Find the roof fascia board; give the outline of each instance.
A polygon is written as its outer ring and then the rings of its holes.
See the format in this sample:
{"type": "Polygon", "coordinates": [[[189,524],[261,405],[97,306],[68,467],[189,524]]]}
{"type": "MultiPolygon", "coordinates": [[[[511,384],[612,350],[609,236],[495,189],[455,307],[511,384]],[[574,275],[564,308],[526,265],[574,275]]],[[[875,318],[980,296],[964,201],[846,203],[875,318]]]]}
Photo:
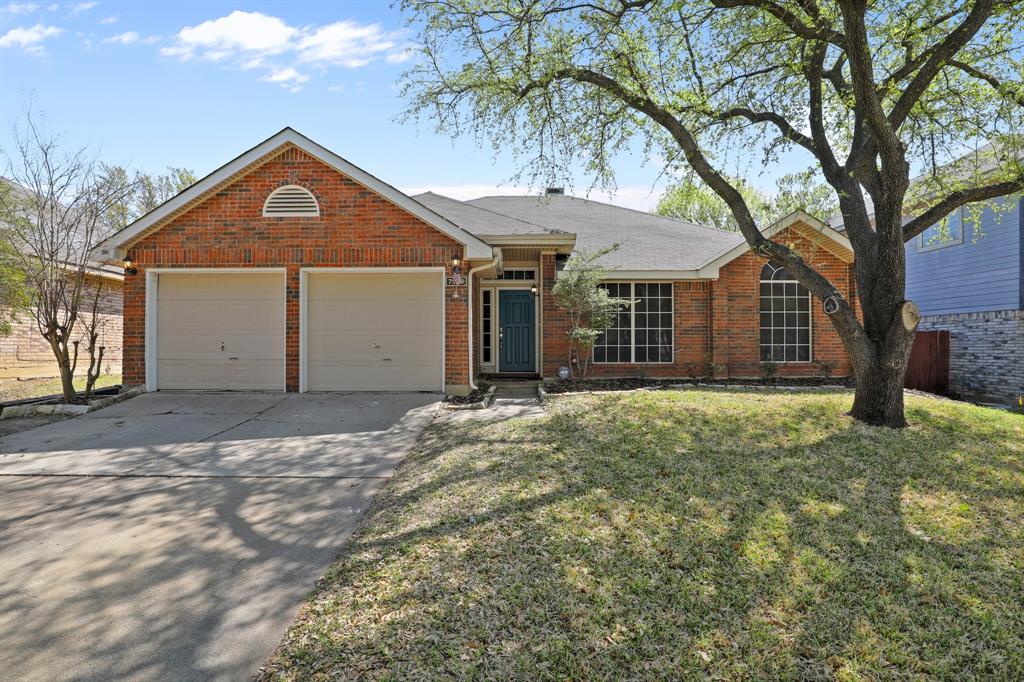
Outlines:
{"type": "Polygon", "coordinates": [[[504,244],[527,245],[533,244],[542,245],[561,244],[574,245],[577,238],[576,234],[567,233],[565,234],[551,234],[535,235],[531,234],[523,235],[519,234],[511,235],[476,235],[481,239],[490,244],[504,244]]]}
{"type": "MultiPolygon", "coordinates": [[[[711,277],[703,269],[699,270],[606,270],[604,279],[608,281],[659,281],[697,280],[710,279],[717,279],[718,273],[716,269],[711,277]]],[[[563,270],[556,270],[556,279],[562,274],[563,270]]]]}
{"type": "Polygon", "coordinates": [[[194,184],[176,196],[97,245],[94,250],[99,260],[110,261],[120,259],[132,241],[202,195],[284,145],[289,143],[317,158],[464,245],[466,249],[466,258],[492,258],[492,248],[481,240],[400,191],[290,128],[286,128],[234,159],[194,184]]]}

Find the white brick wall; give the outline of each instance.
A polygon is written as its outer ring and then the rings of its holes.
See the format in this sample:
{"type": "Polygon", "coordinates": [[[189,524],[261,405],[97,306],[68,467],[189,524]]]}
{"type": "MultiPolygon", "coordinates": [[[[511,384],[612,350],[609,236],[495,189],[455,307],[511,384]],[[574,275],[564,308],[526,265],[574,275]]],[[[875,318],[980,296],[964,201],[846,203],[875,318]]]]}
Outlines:
{"type": "Polygon", "coordinates": [[[923,317],[919,329],[923,331],[946,330],[950,331],[950,386],[952,391],[965,396],[1009,402],[1024,394],[1024,311],[1016,310],[997,311],[940,315],[923,317]]]}

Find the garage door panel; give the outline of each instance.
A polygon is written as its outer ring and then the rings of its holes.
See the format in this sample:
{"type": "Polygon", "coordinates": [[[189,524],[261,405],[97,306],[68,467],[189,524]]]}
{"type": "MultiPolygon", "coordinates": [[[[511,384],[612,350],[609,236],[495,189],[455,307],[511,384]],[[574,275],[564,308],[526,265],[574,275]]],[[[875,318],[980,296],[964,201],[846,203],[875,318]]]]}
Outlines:
{"type": "Polygon", "coordinates": [[[397,274],[393,275],[385,273],[311,273],[309,281],[311,298],[320,301],[342,300],[393,301],[397,299],[428,301],[438,300],[436,291],[439,287],[440,273],[397,274]],[[344,278],[347,286],[338,286],[339,278],[344,278]],[[409,287],[414,281],[417,286],[409,287]]]}
{"type": "MultiPolygon", "coordinates": [[[[424,342],[430,343],[432,340],[428,334],[416,335],[405,335],[393,333],[386,334],[372,331],[362,331],[344,334],[319,332],[309,338],[307,346],[310,355],[329,362],[333,357],[363,354],[375,357],[391,353],[400,354],[412,361],[418,356],[417,352],[424,342]]],[[[440,334],[440,329],[431,331],[434,338],[440,334]]]]}
{"type": "Polygon", "coordinates": [[[317,331],[332,332],[355,332],[359,331],[378,332],[391,332],[417,330],[424,332],[440,332],[443,326],[438,318],[440,311],[440,304],[436,302],[421,304],[414,308],[406,305],[392,305],[387,302],[381,302],[370,306],[347,309],[342,306],[325,307],[317,305],[310,306],[310,319],[318,319],[317,331]],[[435,308],[434,315],[423,310],[424,304],[435,308]]]}
{"type": "Polygon", "coordinates": [[[224,388],[225,380],[225,370],[223,362],[205,361],[193,359],[162,359],[159,365],[158,381],[160,389],[182,390],[186,389],[197,390],[211,390],[224,388]]]}
{"type": "Polygon", "coordinates": [[[422,368],[417,371],[407,366],[395,367],[353,365],[318,368],[318,373],[312,377],[308,387],[309,391],[438,391],[439,368],[432,366],[422,368]],[[338,388],[339,384],[345,388],[338,388]]]}
{"type": "Polygon", "coordinates": [[[308,277],[305,351],[307,355],[307,390],[428,390],[441,390],[443,359],[443,291],[440,273],[310,273],[308,277]]]}
{"type": "Polygon", "coordinates": [[[158,306],[157,375],[158,388],[197,389],[282,390],[284,381],[285,330],[284,276],[276,273],[193,273],[159,275],[157,291],[158,306]]]}
{"type": "Polygon", "coordinates": [[[262,390],[269,386],[279,388],[283,385],[284,377],[284,361],[279,359],[269,358],[249,361],[228,362],[225,368],[225,378],[227,385],[236,390],[262,390]]]}

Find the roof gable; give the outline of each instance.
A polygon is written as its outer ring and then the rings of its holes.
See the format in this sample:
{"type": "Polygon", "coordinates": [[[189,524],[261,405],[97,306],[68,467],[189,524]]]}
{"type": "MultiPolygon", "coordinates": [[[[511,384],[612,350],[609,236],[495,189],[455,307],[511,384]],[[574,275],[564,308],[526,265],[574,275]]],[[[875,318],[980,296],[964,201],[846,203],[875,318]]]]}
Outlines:
{"type": "MultiPolygon", "coordinates": [[[[796,210],[761,231],[768,240],[785,229],[792,227],[816,245],[828,251],[845,262],[852,263],[854,255],[851,243],[843,234],[802,210],[796,210]]],[[[750,251],[749,244],[744,240],[735,246],[715,256],[699,269],[703,277],[716,278],[721,267],[750,251]]]]}
{"type": "Polygon", "coordinates": [[[271,160],[291,147],[299,149],[367,188],[465,246],[467,259],[492,259],[492,248],[481,240],[426,206],[290,128],[286,128],[234,159],[97,245],[93,252],[99,260],[111,262],[121,260],[127,248],[148,234],[158,230],[171,219],[203,202],[213,193],[234,182],[240,177],[271,160]]]}

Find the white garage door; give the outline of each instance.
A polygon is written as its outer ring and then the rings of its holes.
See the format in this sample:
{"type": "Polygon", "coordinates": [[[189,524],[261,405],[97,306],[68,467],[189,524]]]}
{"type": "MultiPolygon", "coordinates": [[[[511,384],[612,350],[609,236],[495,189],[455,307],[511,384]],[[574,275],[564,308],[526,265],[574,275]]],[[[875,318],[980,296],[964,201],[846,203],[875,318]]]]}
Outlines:
{"type": "Polygon", "coordinates": [[[440,272],[384,273],[325,273],[307,272],[306,297],[306,391],[443,391],[443,282],[440,272]]]}
{"type": "Polygon", "coordinates": [[[208,273],[158,274],[157,291],[157,385],[158,389],[239,390],[284,390],[285,330],[285,279],[280,273],[208,273]]]}

